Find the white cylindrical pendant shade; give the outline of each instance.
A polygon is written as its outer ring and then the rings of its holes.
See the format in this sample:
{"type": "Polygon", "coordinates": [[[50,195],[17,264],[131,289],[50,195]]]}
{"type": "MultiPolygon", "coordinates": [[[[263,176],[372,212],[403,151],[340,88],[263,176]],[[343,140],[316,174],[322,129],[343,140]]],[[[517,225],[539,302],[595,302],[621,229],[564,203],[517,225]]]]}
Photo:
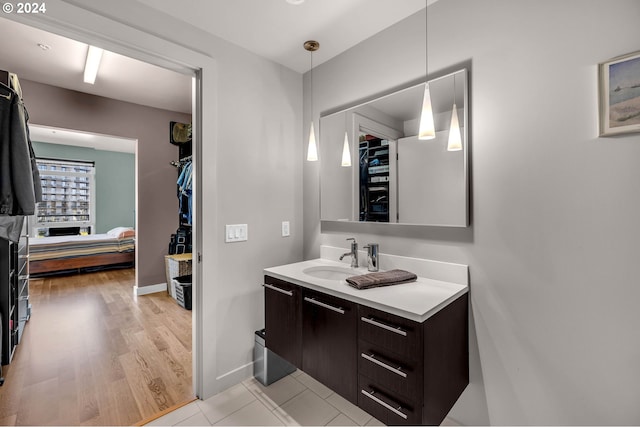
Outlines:
{"type": "Polygon", "coordinates": [[[454,102],[453,108],[448,142],[447,151],[457,151],[462,150],[461,132],[460,129],[457,110],[456,104],[454,102]]]}
{"type": "Polygon", "coordinates": [[[432,106],[431,102],[429,84],[425,84],[425,89],[420,119],[418,139],[423,140],[435,139],[435,129],[432,106]]]}
{"type": "Polygon", "coordinates": [[[310,130],[308,146],[307,161],[317,161],[318,159],[318,155],[315,135],[313,121],[311,123],[310,130]]]}
{"type": "Polygon", "coordinates": [[[343,147],[342,159],[341,166],[345,167],[349,167],[352,165],[351,162],[351,157],[347,132],[345,132],[344,142],[343,147]]]}

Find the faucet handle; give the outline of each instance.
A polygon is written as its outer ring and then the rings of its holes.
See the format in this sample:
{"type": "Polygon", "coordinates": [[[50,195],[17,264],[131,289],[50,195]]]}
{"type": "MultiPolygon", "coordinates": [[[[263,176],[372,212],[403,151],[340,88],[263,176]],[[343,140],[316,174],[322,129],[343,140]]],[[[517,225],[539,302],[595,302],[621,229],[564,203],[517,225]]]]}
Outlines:
{"type": "Polygon", "coordinates": [[[351,248],[352,252],[356,252],[358,247],[358,244],[355,238],[353,237],[345,239],[348,241],[351,241],[351,248]]]}

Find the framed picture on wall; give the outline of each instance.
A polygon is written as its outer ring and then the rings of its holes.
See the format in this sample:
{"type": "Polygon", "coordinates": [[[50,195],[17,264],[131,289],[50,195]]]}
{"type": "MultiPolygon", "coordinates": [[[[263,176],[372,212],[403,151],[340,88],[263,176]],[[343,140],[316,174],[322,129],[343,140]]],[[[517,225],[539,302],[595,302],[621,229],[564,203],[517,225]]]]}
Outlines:
{"type": "Polygon", "coordinates": [[[599,64],[599,136],[610,136],[636,132],[640,132],[640,51],[617,57],[599,64]]]}

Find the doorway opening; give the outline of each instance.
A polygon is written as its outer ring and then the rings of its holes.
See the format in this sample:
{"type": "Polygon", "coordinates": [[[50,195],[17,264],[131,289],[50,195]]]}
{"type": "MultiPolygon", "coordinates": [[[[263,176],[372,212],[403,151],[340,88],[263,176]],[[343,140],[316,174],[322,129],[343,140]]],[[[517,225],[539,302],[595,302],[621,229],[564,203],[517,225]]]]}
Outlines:
{"type": "MultiPolygon", "coordinates": [[[[140,277],[140,268],[135,268],[135,276],[133,280],[120,275],[115,279],[115,282],[120,282],[124,281],[131,284],[129,291],[129,296],[140,305],[143,304],[151,312],[156,311],[163,306],[164,302],[150,301],[154,294],[145,295],[150,287],[156,291],[161,283],[155,282],[151,282],[147,279],[140,277]],[[136,289],[135,295],[133,289],[136,289]]],[[[156,246],[161,259],[164,261],[162,257],[167,251],[171,230],[175,231],[177,224],[177,218],[178,214],[177,209],[178,201],[175,193],[177,176],[175,168],[170,165],[171,161],[176,160],[178,154],[176,149],[175,157],[167,158],[163,158],[160,156],[157,160],[160,169],[164,168],[171,173],[175,175],[172,179],[173,186],[166,186],[166,192],[171,193],[176,207],[175,212],[172,216],[176,221],[176,223],[171,229],[167,229],[167,233],[164,237],[161,245],[154,244],[150,246],[156,246]]],[[[141,205],[149,204],[150,203],[140,201],[140,194],[142,193],[147,194],[141,187],[140,177],[143,175],[147,178],[148,172],[141,172],[141,163],[147,158],[151,158],[149,150],[145,151],[139,146],[143,143],[142,139],[139,139],[135,153],[136,158],[135,165],[136,170],[135,174],[136,178],[136,207],[134,211],[136,229],[145,220],[140,217],[141,213],[141,205]]],[[[156,377],[149,377],[150,373],[145,373],[144,370],[140,370],[144,375],[140,380],[147,383],[148,387],[158,387],[163,388],[155,381],[156,377]]],[[[197,73],[192,69],[188,74],[189,83],[188,92],[191,99],[191,103],[193,106],[194,82],[194,77],[197,73]]],[[[152,345],[163,347],[162,341],[172,339],[168,336],[163,336],[164,332],[160,331],[151,340],[152,345]]],[[[192,333],[196,330],[195,322],[191,322],[195,317],[195,309],[192,316],[190,313],[189,335],[191,335],[192,345],[195,346],[196,333],[192,333]]],[[[182,360],[187,361],[192,365],[192,370],[195,371],[197,366],[194,362],[195,357],[190,354],[184,353],[175,357],[180,357],[182,360]]],[[[161,399],[156,402],[164,410],[169,408],[175,404],[179,404],[180,402],[171,401],[171,399],[161,399]]],[[[140,254],[146,250],[143,246],[141,249],[141,244],[144,244],[144,240],[136,242],[137,249],[136,252],[136,266],[140,266],[142,263],[139,258],[140,254]]],[[[169,132],[169,120],[166,120],[166,126],[162,129],[162,133],[166,136],[168,146],[171,147],[168,142],[169,132]]],[[[25,73],[18,69],[13,68],[10,63],[7,63],[6,67],[11,69],[11,71],[17,71],[18,76],[25,76],[25,73]]],[[[157,266],[161,272],[162,278],[165,279],[165,268],[164,263],[157,266]]],[[[79,285],[76,279],[70,278],[66,281],[73,285],[72,287],[79,285]]],[[[134,136],[135,132],[130,133],[126,132],[123,132],[118,135],[134,136]]],[[[176,327],[185,329],[184,322],[180,323],[180,326],[176,321],[176,327]]],[[[195,391],[196,387],[196,382],[194,379],[191,386],[192,391],[195,391]]],[[[153,175],[152,171],[150,179],[157,182],[157,175],[153,175]]],[[[145,413],[143,418],[137,421],[149,418],[150,414],[145,413]]],[[[125,297],[122,295],[118,296],[112,296],[115,300],[125,297]]],[[[163,352],[167,348],[157,348],[157,351],[163,352]]],[[[8,387],[10,384],[10,377],[8,377],[8,381],[4,387],[8,387]]],[[[178,372],[174,372],[175,375],[184,375],[184,373],[178,372]]],[[[91,280],[97,280],[98,275],[94,275],[91,280]]],[[[194,225],[194,235],[197,234],[197,229],[194,225]]],[[[157,150],[153,151],[153,155],[158,155],[157,150]]],[[[115,339],[112,335],[111,339],[120,340],[116,335],[115,339]]],[[[48,125],[50,123],[39,121],[38,122],[48,125]]],[[[197,149],[194,149],[194,155],[197,155],[197,149]]],[[[197,376],[197,372],[194,372],[193,378],[197,376]]],[[[58,424],[69,424],[61,421],[58,424]]],[[[123,423],[126,424],[131,424],[131,421],[123,423]]],[[[133,359],[140,361],[140,358],[135,358],[133,359]]],[[[1,68],[5,67],[4,61],[1,68]]],[[[96,402],[91,402],[91,407],[96,402]]],[[[194,168],[198,164],[194,162],[194,168]]],[[[109,304],[107,296],[106,304],[109,304]]],[[[122,338],[126,341],[128,337],[122,338]]],[[[2,19],[4,28],[4,19],[2,19]]],[[[147,359],[145,363],[150,362],[147,359]]],[[[33,313],[37,316],[37,312],[33,313]]],[[[105,369],[109,366],[105,365],[105,369]]],[[[123,315],[126,317],[126,313],[123,315]]],[[[11,370],[9,369],[9,375],[11,370]]]]}

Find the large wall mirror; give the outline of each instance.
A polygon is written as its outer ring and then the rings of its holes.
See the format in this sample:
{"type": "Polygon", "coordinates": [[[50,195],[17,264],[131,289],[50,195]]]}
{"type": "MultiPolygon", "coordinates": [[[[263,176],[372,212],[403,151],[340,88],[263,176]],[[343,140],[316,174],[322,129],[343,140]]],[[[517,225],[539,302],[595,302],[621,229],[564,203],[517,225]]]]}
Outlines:
{"type": "Polygon", "coordinates": [[[425,83],[406,88],[352,108],[321,116],[319,150],[321,186],[321,220],[330,221],[376,222],[461,227],[469,226],[468,201],[468,97],[467,70],[463,69],[429,81],[436,132],[436,139],[421,140],[417,137],[425,83]],[[461,149],[450,151],[449,137],[459,131],[461,149]],[[459,125],[455,126],[454,104],[459,125]]]}

